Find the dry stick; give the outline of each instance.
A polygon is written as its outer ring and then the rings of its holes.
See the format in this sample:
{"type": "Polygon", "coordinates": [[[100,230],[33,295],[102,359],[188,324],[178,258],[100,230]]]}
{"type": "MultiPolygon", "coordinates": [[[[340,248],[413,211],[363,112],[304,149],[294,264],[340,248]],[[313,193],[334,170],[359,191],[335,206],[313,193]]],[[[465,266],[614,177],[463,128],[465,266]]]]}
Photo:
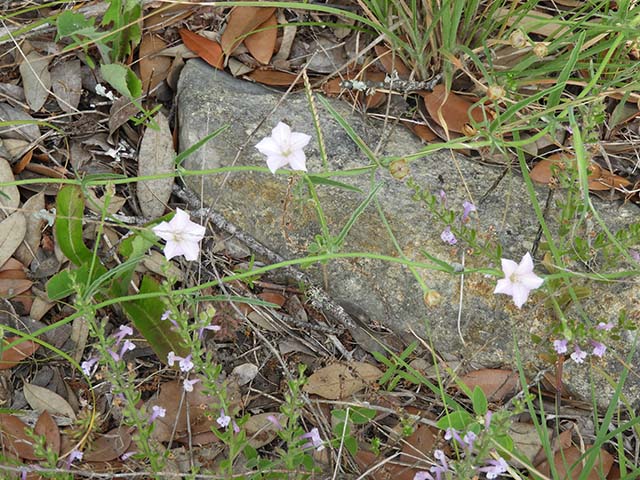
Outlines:
{"type": "Polygon", "coordinates": [[[432,80],[426,81],[420,81],[402,80],[397,78],[395,71],[393,75],[388,75],[383,82],[370,81],[366,80],[362,81],[358,80],[348,80],[341,82],[340,86],[345,89],[367,92],[378,90],[383,90],[387,92],[403,94],[418,91],[432,91],[435,86],[440,82],[442,75],[438,73],[432,80]]]}
{"type": "MultiPolygon", "coordinates": [[[[188,204],[193,213],[211,222],[218,228],[235,237],[257,254],[265,258],[271,263],[285,262],[284,258],[263,245],[251,236],[229,222],[220,214],[209,208],[200,208],[200,200],[193,192],[174,184],[173,193],[188,204]]],[[[307,286],[305,293],[310,300],[313,307],[322,312],[348,329],[354,329],[359,328],[353,320],[340,305],[336,304],[324,290],[317,286],[309,276],[290,266],[286,266],[282,269],[295,280],[307,286]]]]}

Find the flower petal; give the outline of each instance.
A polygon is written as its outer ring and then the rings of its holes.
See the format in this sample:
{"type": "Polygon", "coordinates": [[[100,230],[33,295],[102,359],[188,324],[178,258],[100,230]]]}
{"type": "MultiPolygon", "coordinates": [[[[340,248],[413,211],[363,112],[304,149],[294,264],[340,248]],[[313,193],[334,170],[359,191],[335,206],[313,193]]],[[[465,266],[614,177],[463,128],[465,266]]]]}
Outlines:
{"type": "Polygon", "coordinates": [[[533,261],[531,256],[528,251],[523,257],[520,263],[517,267],[516,272],[519,276],[523,276],[532,273],[534,268],[533,261]]]}
{"type": "Polygon", "coordinates": [[[521,308],[523,304],[527,301],[529,294],[529,289],[522,285],[518,283],[513,285],[513,291],[512,295],[514,303],[518,308],[521,308]]]}
{"type": "Polygon", "coordinates": [[[288,164],[288,159],[280,155],[272,155],[267,158],[267,165],[270,171],[275,174],[278,169],[288,164]]]}
{"type": "Polygon", "coordinates": [[[528,274],[522,275],[518,277],[518,281],[531,291],[538,288],[544,283],[544,279],[543,279],[532,272],[528,274]]]}
{"type": "Polygon", "coordinates": [[[518,266],[519,265],[515,262],[511,260],[502,258],[501,260],[501,264],[503,272],[506,278],[507,278],[511,277],[513,273],[517,270],[518,266]]]}
{"type": "Polygon", "coordinates": [[[507,278],[503,279],[498,280],[496,287],[493,293],[497,293],[501,294],[512,295],[513,293],[513,283],[507,278]]]}
{"type": "Polygon", "coordinates": [[[266,137],[257,144],[255,146],[260,152],[268,157],[274,155],[280,155],[282,151],[281,146],[276,143],[271,137],[266,137]]]}
{"type": "Polygon", "coordinates": [[[281,147],[289,146],[291,137],[291,129],[286,123],[280,122],[273,128],[271,136],[276,143],[281,147]]]}
{"type": "Polygon", "coordinates": [[[306,146],[307,146],[310,141],[312,137],[306,134],[298,132],[292,132],[289,140],[289,144],[292,150],[302,150],[306,146]]]}
{"type": "Polygon", "coordinates": [[[288,156],[288,162],[293,170],[298,170],[307,171],[306,164],[306,156],[302,150],[295,150],[288,156]]]}

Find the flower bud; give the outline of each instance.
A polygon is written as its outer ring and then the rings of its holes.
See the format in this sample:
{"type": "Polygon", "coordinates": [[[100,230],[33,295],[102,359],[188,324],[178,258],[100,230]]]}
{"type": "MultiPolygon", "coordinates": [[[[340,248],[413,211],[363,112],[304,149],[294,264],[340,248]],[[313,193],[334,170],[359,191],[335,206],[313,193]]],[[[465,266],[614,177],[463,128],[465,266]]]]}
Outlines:
{"type": "Polygon", "coordinates": [[[423,300],[426,306],[430,307],[434,307],[440,304],[442,300],[442,296],[436,291],[434,290],[428,290],[424,295],[423,300]]]}
{"type": "Polygon", "coordinates": [[[542,59],[543,58],[548,54],[548,50],[547,46],[545,42],[536,42],[533,48],[533,52],[535,56],[542,59]]]}
{"type": "Polygon", "coordinates": [[[489,86],[486,93],[488,98],[493,101],[496,101],[501,99],[504,98],[506,93],[504,88],[502,86],[498,85],[493,85],[489,86]]]}
{"type": "Polygon", "coordinates": [[[516,30],[509,36],[509,41],[512,47],[517,49],[524,48],[527,44],[527,38],[525,34],[520,30],[516,30]]]}
{"type": "Polygon", "coordinates": [[[398,180],[402,180],[410,173],[408,165],[405,159],[401,159],[395,160],[389,165],[389,171],[392,177],[398,180]]]}

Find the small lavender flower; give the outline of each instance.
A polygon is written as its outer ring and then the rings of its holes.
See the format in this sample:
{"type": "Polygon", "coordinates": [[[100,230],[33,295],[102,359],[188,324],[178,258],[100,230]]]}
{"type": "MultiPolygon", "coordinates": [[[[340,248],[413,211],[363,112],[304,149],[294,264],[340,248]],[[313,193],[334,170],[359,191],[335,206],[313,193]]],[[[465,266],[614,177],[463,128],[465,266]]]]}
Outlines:
{"type": "Polygon", "coordinates": [[[449,244],[449,245],[453,245],[457,244],[457,239],[453,233],[452,234],[450,226],[447,226],[443,231],[440,236],[443,242],[449,244]]]}
{"type": "Polygon", "coordinates": [[[194,385],[201,380],[197,379],[197,378],[192,380],[186,379],[183,382],[183,389],[187,392],[192,392],[194,389],[194,385]]]}
{"type": "Polygon", "coordinates": [[[167,364],[171,367],[174,365],[175,361],[180,359],[181,357],[176,356],[174,352],[172,351],[170,351],[167,355],[167,364]]]}
{"type": "Polygon", "coordinates": [[[560,340],[555,340],[553,343],[553,347],[555,351],[559,354],[563,354],[567,352],[567,346],[568,342],[565,338],[560,340]]]}
{"type": "Polygon", "coordinates": [[[124,338],[124,337],[129,336],[133,334],[133,330],[130,326],[120,325],[118,333],[114,334],[113,336],[116,340],[116,341],[115,345],[119,345],[120,343],[124,338]]]}
{"type": "Polygon", "coordinates": [[[493,413],[489,410],[488,410],[485,416],[485,425],[484,423],[485,430],[488,430],[490,427],[492,417],[493,413]]]}
{"type": "Polygon", "coordinates": [[[487,479],[494,479],[504,473],[508,470],[508,465],[503,458],[499,457],[498,460],[491,460],[488,462],[488,466],[480,468],[478,470],[486,473],[487,479]]]}
{"type": "Polygon", "coordinates": [[[166,310],[161,316],[161,321],[165,321],[165,320],[169,319],[170,316],[172,312],[170,311],[172,310],[166,310]]]}
{"type": "Polygon", "coordinates": [[[166,409],[155,404],[152,408],[152,413],[150,417],[149,418],[149,423],[153,423],[156,419],[157,418],[161,418],[165,417],[166,413],[166,409]]]}
{"type": "Polygon", "coordinates": [[[225,414],[225,413],[223,409],[220,410],[220,415],[216,420],[216,421],[221,428],[227,428],[231,421],[231,417],[225,414]]]}
{"type": "Polygon", "coordinates": [[[614,324],[610,322],[604,323],[606,322],[598,322],[600,323],[596,326],[596,330],[600,330],[609,331],[613,329],[614,328],[614,324]]]}
{"type": "Polygon", "coordinates": [[[127,339],[128,340],[125,340],[122,346],[121,350],[118,357],[122,358],[124,354],[128,351],[133,351],[136,347],[134,343],[127,339]]]}
{"type": "Polygon", "coordinates": [[[180,359],[179,364],[180,370],[183,372],[188,372],[193,369],[194,365],[192,361],[191,360],[192,355],[190,353],[187,357],[180,359]]]}
{"type": "Polygon", "coordinates": [[[576,345],[574,348],[574,352],[570,355],[571,359],[576,363],[579,364],[583,363],[588,353],[580,349],[580,347],[576,345]]]}
{"type": "Polygon", "coordinates": [[[468,218],[471,212],[476,211],[477,211],[477,209],[475,205],[470,202],[464,200],[463,205],[463,209],[462,222],[465,222],[468,218]]]}
{"type": "Polygon", "coordinates": [[[593,355],[598,357],[601,358],[605,353],[607,348],[603,343],[592,340],[591,343],[592,344],[594,348],[592,352],[593,355]]]}
{"type": "Polygon", "coordinates": [[[201,341],[202,340],[204,332],[204,330],[208,330],[216,332],[221,330],[221,326],[217,325],[208,325],[210,326],[206,326],[199,329],[198,337],[201,341]]]}
{"type": "Polygon", "coordinates": [[[309,439],[310,441],[302,446],[303,449],[314,447],[318,452],[324,449],[322,438],[320,436],[318,429],[314,427],[313,429],[306,433],[302,435],[300,435],[299,439],[309,439]]]}
{"type": "Polygon", "coordinates": [[[83,456],[83,452],[75,449],[70,452],[68,457],[66,461],[66,469],[70,469],[71,464],[76,460],[82,460],[83,456]]]}
{"type": "Polygon", "coordinates": [[[417,472],[414,476],[413,480],[434,480],[434,477],[427,472],[425,471],[420,471],[422,472],[417,472]]]}
{"type": "Polygon", "coordinates": [[[441,189],[438,193],[438,196],[441,204],[445,207],[446,207],[446,199],[447,199],[445,191],[441,189]]]}
{"type": "Polygon", "coordinates": [[[270,415],[266,417],[267,420],[273,424],[277,431],[278,430],[282,430],[283,428],[282,424],[281,423],[278,418],[274,415],[270,415]]]}
{"type": "Polygon", "coordinates": [[[472,431],[468,431],[463,438],[464,446],[466,450],[470,453],[473,451],[474,443],[477,438],[477,435],[472,431]]]}
{"type": "MultiPolygon", "coordinates": [[[[434,451],[434,458],[440,462],[440,465],[435,465],[430,467],[429,471],[435,475],[435,480],[441,480],[443,475],[449,470],[446,456],[442,450],[438,449],[434,451]]],[[[454,432],[456,430],[450,429],[454,432]]]]}
{"type": "Polygon", "coordinates": [[[95,366],[98,361],[98,357],[93,357],[81,363],[81,369],[88,377],[92,376],[95,370],[94,366],[95,366]]]}

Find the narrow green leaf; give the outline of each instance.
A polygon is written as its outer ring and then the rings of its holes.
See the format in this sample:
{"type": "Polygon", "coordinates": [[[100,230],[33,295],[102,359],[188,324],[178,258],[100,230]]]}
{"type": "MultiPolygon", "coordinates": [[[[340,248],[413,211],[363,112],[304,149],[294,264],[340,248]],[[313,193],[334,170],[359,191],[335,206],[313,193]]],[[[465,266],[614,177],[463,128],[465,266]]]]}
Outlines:
{"type": "Polygon", "coordinates": [[[367,207],[373,200],[377,194],[378,190],[382,187],[382,182],[376,185],[369,193],[367,197],[356,209],[352,214],[342,229],[336,240],[336,246],[341,247],[348,233],[354,224],[357,219],[364,211],[367,207]]]}
{"type": "Polygon", "coordinates": [[[315,175],[308,175],[311,182],[315,185],[324,185],[331,186],[351,191],[359,193],[364,193],[361,189],[345,183],[332,180],[328,178],[315,175]]]}
{"type": "Polygon", "coordinates": [[[78,266],[91,261],[93,254],[85,245],[82,236],[82,220],[84,208],[84,202],[81,190],[78,186],[69,185],[64,187],[59,191],[56,203],[57,215],[56,213],[55,232],[57,242],[65,256],[73,263],[78,266]]]}
{"type": "MultiPolygon", "coordinates": [[[[162,321],[161,317],[166,308],[163,302],[158,298],[147,298],[133,301],[124,302],[122,305],[126,313],[131,319],[138,330],[149,343],[151,347],[157,355],[160,361],[166,363],[168,353],[172,351],[177,355],[182,356],[188,355],[188,349],[183,343],[179,334],[171,329],[171,325],[168,321],[162,321]]],[[[142,281],[140,287],[140,293],[146,293],[159,292],[160,288],[159,284],[149,276],[145,276],[142,281]]]]}

